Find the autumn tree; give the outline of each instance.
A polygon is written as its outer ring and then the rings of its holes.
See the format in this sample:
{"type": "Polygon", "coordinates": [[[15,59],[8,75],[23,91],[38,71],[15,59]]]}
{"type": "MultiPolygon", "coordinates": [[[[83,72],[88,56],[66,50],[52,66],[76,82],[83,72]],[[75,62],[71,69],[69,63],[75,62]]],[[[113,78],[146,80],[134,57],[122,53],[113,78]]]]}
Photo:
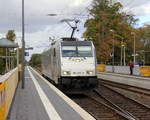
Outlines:
{"type": "Polygon", "coordinates": [[[91,18],[87,20],[85,24],[86,30],[84,34],[84,37],[92,39],[94,43],[96,48],[97,56],[99,62],[103,62],[105,63],[111,61],[111,56],[108,55],[111,53],[112,53],[113,39],[114,40],[115,52],[115,61],[118,62],[120,61],[120,50],[122,41],[127,46],[131,46],[126,48],[129,56],[126,57],[129,59],[130,59],[132,52],[131,54],[131,49],[133,49],[131,45],[131,41],[132,43],[133,41],[131,33],[133,30],[133,25],[135,24],[136,20],[133,15],[128,14],[122,11],[123,6],[122,5],[120,2],[117,2],[112,4],[111,0],[94,0],[92,6],[92,7],[89,11],[91,18]]]}

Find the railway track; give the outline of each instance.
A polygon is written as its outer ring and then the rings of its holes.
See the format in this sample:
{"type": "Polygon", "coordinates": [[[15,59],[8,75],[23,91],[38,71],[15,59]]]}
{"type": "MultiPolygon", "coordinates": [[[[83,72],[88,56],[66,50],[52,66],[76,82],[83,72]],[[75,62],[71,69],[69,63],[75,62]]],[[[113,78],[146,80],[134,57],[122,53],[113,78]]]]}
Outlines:
{"type": "Polygon", "coordinates": [[[135,101],[130,99],[123,95],[108,87],[106,86],[109,85],[114,87],[118,87],[124,89],[141,94],[143,94],[149,96],[150,96],[150,94],[148,90],[140,89],[135,87],[123,85],[121,84],[116,84],[111,82],[107,82],[101,81],[99,86],[97,89],[90,93],[85,95],[84,97],[80,97],[76,95],[75,95],[76,97],[70,99],[72,99],[78,104],[92,115],[98,120],[149,120],[150,118],[150,108],[147,107],[135,101]]]}
{"type": "Polygon", "coordinates": [[[119,83],[112,82],[101,80],[100,79],[99,84],[101,84],[120,93],[121,94],[122,94],[127,97],[128,97],[133,100],[141,104],[142,104],[147,107],[150,108],[150,90],[145,89],[132,86],[128,85],[124,85],[119,83]]]}
{"type": "Polygon", "coordinates": [[[98,94],[104,98],[120,108],[124,111],[125,111],[125,114],[129,115],[135,119],[138,120],[149,120],[150,118],[150,109],[147,107],[133,100],[132,100],[125,96],[105,86],[101,85],[100,84],[96,91],[98,94]]]}
{"type": "Polygon", "coordinates": [[[129,91],[140,94],[147,96],[150,96],[150,90],[145,89],[132,86],[119,83],[111,82],[112,81],[99,80],[99,83],[105,85],[114,87],[123,89],[129,91]]]}
{"type": "Polygon", "coordinates": [[[93,92],[93,93],[89,95],[89,93],[87,96],[87,94],[80,96],[81,95],[77,96],[72,97],[71,95],[71,99],[72,99],[83,108],[98,120],[133,120],[135,119],[130,119],[130,117],[129,117],[115,109],[111,106],[107,104],[99,97],[98,96],[97,94],[93,92]]]}

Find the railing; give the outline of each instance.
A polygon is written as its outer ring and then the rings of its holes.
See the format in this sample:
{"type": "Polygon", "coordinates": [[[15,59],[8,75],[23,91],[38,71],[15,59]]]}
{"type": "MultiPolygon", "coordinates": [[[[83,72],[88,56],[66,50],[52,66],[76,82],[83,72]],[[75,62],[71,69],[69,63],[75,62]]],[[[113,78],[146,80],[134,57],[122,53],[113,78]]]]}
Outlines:
{"type": "MultiPolygon", "coordinates": [[[[133,70],[133,75],[146,76],[150,76],[150,66],[135,66],[133,70]]],[[[129,66],[114,66],[114,73],[129,74],[130,74],[130,71],[129,66]]],[[[97,70],[101,72],[113,72],[113,66],[109,65],[99,64],[97,66],[97,70]]]]}
{"type": "Polygon", "coordinates": [[[15,92],[18,82],[18,68],[16,68],[14,69],[8,73],[0,77],[0,120],[6,120],[7,116],[9,112],[10,107],[14,96],[15,92]]]}
{"type": "Polygon", "coordinates": [[[150,66],[141,66],[140,71],[140,75],[143,76],[150,76],[150,66]]]}

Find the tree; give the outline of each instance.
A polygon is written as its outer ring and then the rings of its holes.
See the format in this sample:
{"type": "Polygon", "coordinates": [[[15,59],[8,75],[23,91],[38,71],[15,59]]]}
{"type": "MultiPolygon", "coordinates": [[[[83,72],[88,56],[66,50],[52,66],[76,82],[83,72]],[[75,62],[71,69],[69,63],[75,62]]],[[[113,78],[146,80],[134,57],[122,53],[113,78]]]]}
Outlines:
{"type": "MultiPolygon", "coordinates": [[[[16,36],[15,31],[13,30],[8,30],[7,35],[6,33],[6,38],[11,41],[14,42],[15,42],[16,36]]],[[[11,53],[11,48],[8,48],[7,50],[9,55],[10,53],[10,56],[13,51],[14,54],[15,52],[13,47],[12,50],[12,51],[11,53]]],[[[11,58],[11,61],[14,62],[16,61],[16,57],[15,59],[13,58],[11,58]]],[[[14,67],[9,66],[9,69],[12,69],[14,67]]],[[[6,56],[7,56],[7,55],[6,54],[6,56]]],[[[7,61],[7,58],[6,59],[7,61]]],[[[13,62],[13,64],[14,64],[14,63],[13,62]]]]}
{"type": "MultiPolygon", "coordinates": [[[[8,72],[6,68],[7,68],[6,65],[6,59],[8,63],[8,59],[6,58],[0,58],[0,64],[1,62],[0,67],[0,74],[5,74],[3,73],[8,72]]],[[[14,30],[8,30],[7,35],[6,33],[6,38],[9,40],[14,42],[16,38],[16,35],[14,30]]],[[[6,49],[7,49],[7,53],[11,53],[10,52],[11,50],[7,48],[1,48],[0,49],[0,56],[9,56],[7,55],[9,54],[6,55],[6,49]]],[[[15,53],[17,52],[13,50],[14,54],[15,53]]],[[[13,59],[13,61],[16,61],[16,59],[13,59]]]]}
{"type": "Polygon", "coordinates": [[[41,65],[41,54],[33,54],[29,62],[31,66],[35,67],[41,65]]]}
{"type": "Polygon", "coordinates": [[[150,25],[146,25],[142,27],[136,29],[136,37],[137,35],[136,40],[137,38],[136,44],[140,44],[138,49],[137,49],[139,56],[137,58],[140,63],[145,63],[145,65],[150,65],[150,25]]]}
{"type": "Polygon", "coordinates": [[[16,35],[14,30],[8,30],[7,35],[6,33],[6,37],[9,41],[10,40],[14,42],[16,38],[16,35]]]}
{"type": "MultiPolygon", "coordinates": [[[[0,58],[0,74],[4,74],[5,70],[5,65],[6,67],[5,60],[4,58],[0,58]]],[[[6,51],[5,53],[6,50],[4,48],[0,48],[0,56],[5,56],[6,51]]]]}
{"type": "Polygon", "coordinates": [[[114,41],[115,49],[115,61],[120,62],[120,55],[121,43],[122,41],[128,45],[127,51],[129,56],[127,56],[128,59],[131,59],[128,57],[131,57],[132,53],[131,50],[132,52],[133,47],[131,46],[131,42],[133,42],[132,36],[131,33],[133,30],[133,26],[136,22],[138,20],[134,19],[134,16],[121,11],[123,7],[121,3],[119,2],[117,2],[113,4],[112,5],[111,0],[94,0],[92,6],[92,7],[89,11],[89,12],[92,17],[93,18],[88,19],[85,24],[86,30],[83,35],[84,37],[88,38],[92,38],[96,48],[97,56],[99,62],[110,62],[112,58],[108,55],[111,53],[112,53],[113,39],[115,42],[114,41]],[[111,31],[113,30],[114,32],[111,31]]]}

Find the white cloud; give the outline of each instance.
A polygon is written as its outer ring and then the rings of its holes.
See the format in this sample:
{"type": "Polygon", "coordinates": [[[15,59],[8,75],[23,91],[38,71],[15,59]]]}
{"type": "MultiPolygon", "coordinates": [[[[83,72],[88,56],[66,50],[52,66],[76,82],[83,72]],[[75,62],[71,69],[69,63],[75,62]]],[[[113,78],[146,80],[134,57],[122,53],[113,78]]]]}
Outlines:
{"type": "MultiPolygon", "coordinates": [[[[83,15],[88,13],[87,12],[86,8],[91,4],[92,0],[25,0],[25,21],[26,27],[25,25],[26,31],[26,43],[27,45],[35,47],[35,49],[31,52],[41,52],[42,48],[38,48],[37,46],[43,45],[47,43],[48,41],[48,37],[51,36],[60,36],[58,37],[66,36],[70,36],[71,32],[71,28],[64,23],[60,23],[60,20],[66,18],[79,18],[79,17],[71,15],[71,14],[79,14],[83,15]],[[45,16],[50,13],[64,14],[55,17],[51,17],[45,16]]],[[[0,0],[0,31],[1,35],[0,37],[5,35],[4,34],[8,31],[6,30],[12,29],[16,30],[18,38],[19,39],[20,39],[21,33],[21,0],[0,0]]],[[[125,6],[125,10],[133,12],[133,14],[138,15],[149,15],[150,13],[150,1],[148,0],[118,0],[121,1],[125,6]]],[[[82,19],[82,21],[79,26],[80,32],[75,35],[81,37],[84,30],[84,27],[83,27],[85,19],[82,19]]]]}
{"type": "MultiPolygon", "coordinates": [[[[51,33],[52,36],[64,36],[62,35],[70,36],[70,32],[69,27],[65,24],[64,23],[60,24],[60,20],[64,18],[73,18],[76,16],[69,16],[65,15],[53,17],[51,17],[45,16],[50,13],[67,14],[79,13],[85,10],[86,6],[87,6],[90,4],[91,0],[37,0],[25,0],[25,26],[26,36],[26,40],[27,42],[29,38],[34,39],[35,36],[41,32],[47,32],[51,33]],[[47,28],[51,29],[51,31],[47,31],[47,28]],[[67,33],[62,31],[66,31],[67,29],[67,33]],[[31,34],[33,35],[29,35],[29,33],[31,34]]],[[[21,0],[1,0],[0,3],[0,19],[1,17],[0,24],[0,32],[4,34],[3,35],[8,31],[6,30],[12,29],[16,30],[17,34],[17,36],[22,36],[20,35],[21,29],[21,0]]],[[[43,34],[42,37],[44,36],[43,34]]]]}
{"type": "Polygon", "coordinates": [[[71,5],[72,6],[83,6],[85,1],[86,0],[74,0],[71,5]]]}
{"type": "Polygon", "coordinates": [[[139,16],[150,15],[150,4],[145,4],[141,5],[142,6],[132,8],[131,11],[133,11],[134,14],[139,16]],[[143,13],[143,11],[144,11],[144,12],[143,13]]]}
{"type": "Polygon", "coordinates": [[[77,6],[81,5],[83,1],[81,0],[74,0],[71,5],[72,6],[77,6]]]}
{"type": "Polygon", "coordinates": [[[124,10],[129,12],[130,11],[132,13],[137,16],[141,16],[142,14],[142,16],[146,15],[150,15],[150,10],[149,12],[150,5],[150,1],[148,0],[116,0],[119,1],[124,5],[124,10]]]}

